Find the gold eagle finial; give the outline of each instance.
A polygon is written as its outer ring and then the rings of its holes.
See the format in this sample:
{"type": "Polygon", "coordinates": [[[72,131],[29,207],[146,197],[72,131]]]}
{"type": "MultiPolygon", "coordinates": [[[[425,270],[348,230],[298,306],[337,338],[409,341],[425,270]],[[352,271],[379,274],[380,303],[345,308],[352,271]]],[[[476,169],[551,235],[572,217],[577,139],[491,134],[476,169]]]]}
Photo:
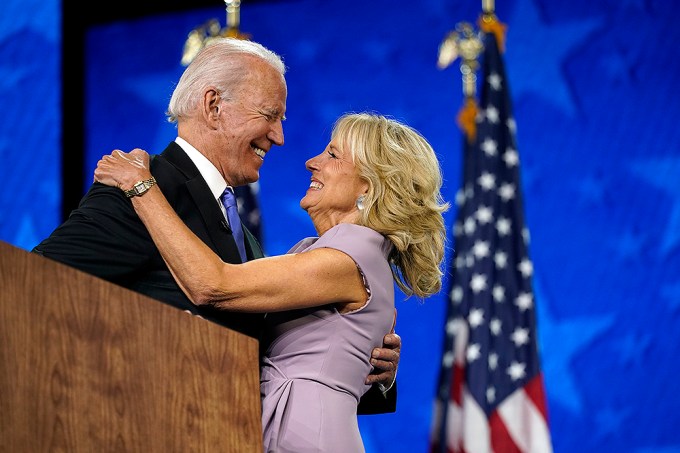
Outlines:
{"type": "Polygon", "coordinates": [[[240,0],[225,0],[227,19],[226,17],[227,26],[222,29],[217,19],[211,19],[204,24],[195,28],[189,33],[184,45],[181,62],[186,67],[196,56],[201,49],[213,39],[219,37],[230,37],[240,39],[250,39],[250,35],[239,31],[240,19],[240,0]]]}

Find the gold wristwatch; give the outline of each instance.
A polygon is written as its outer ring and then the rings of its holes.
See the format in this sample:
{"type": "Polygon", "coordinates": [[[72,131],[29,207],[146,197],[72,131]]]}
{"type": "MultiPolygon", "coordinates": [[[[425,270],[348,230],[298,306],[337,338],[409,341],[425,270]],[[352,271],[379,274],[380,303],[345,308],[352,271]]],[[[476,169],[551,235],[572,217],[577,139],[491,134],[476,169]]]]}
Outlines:
{"type": "Polygon", "coordinates": [[[129,198],[136,196],[140,196],[147,192],[147,191],[157,183],[154,177],[149,178],[151,179],[143,180],[138,182],[129,190],[124,191],[124,194],[129,198]]]}

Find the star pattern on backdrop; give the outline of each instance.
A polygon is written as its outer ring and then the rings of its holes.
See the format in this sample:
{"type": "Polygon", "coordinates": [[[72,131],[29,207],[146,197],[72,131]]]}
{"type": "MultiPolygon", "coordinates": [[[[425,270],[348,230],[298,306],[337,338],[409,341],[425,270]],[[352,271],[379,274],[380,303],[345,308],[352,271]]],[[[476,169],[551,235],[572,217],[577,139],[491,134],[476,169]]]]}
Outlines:
{"type": "Polygon", "coordinates": [[[624,50],[617,48],[610,52],[603,54],[599,63],[608,79],[625,84],[628,90],[632,86],[635,63],[627,56],[624,50]]]}
{"type": "Polygon", "coordinates": [[[16,246],[28,250],[29,250],[39,242],[42,238],[38,237],[33,222],[33,215],[25,214],[21,216],[18,228],[12,242],[16,246]]]}
{"type": "Polygon", "coordinates": [[[661,446],[653,445],[646,447],[634,449],[631,450],[631,453],[676,453],[680,452],[680,443],[677,443],[670,446],[661,446]]]}
{"type": "Polygon", "coordinates": [[[174,139],[174,131],[167,121],[165,115],[170,97],[174,88],[174,81],[178,80],[181,73],[181,69],[177,63],[179,69],[161,72],[149,73],[143,76],[130,77],[121,84],[135,96],[150,107],[153,111],[158,112],[157,128],[155,132],[153,145],[154,149],[161,150],[167,146],[168,141],[174,139]],[[168,87],[165,91],[166,95],[159,97],[159,87],[168,87]]]}
{"type": "Polygon", "coordinates": [[[607,407],[597,409],[594,418],[597,427],[596,431],[599,438],[606,438],[613,435],[618,435],[621,431],[626,421],[631,418],[632,410],[628,408],[615,408],[607,406],[607,407]]]}
{"type": "Polygon", "coordinates": [[[603,203],[605,192],[605,184],[602,177],[597,176],[590,174],[579,176],[575,184],[577,192],[581,201],[586,204],[592,204],[599,205],[603,203]]]}
{"type": "Polygon", "coordinates": [[[551,301],[542,289],[540,273],[534,275],[534,290],[537,300],[541,301],[541,306],[537,310],[540,340],[543,346],[542,361],[546,385],[552,402],[557,403],[576,414],[583,413],[583,399],[578,382],[571,364],[579,355],[587,351],[588,347],[601,338],[605,333],[615,322],[615,315],[607,316],[569,317],[558,319],[550,311],[551,301]]]}
{"type": "Polygon", "coordinates": [[[643,250],[646,240],[646,236],[630,228],[626,228],[623,232],[618,235],[612,234],[608,240],[610,247],[619,258],[623,260],[632,259],[636,259],[643,250]]]}
{"type": "Polygon", "coordinates": [[[648,220],[655,222],[662,220],[666,223],[658,245],[661,256],[666,256],[675,250],[680,244],[680,157],[668,157],[666,158],[656,158],[634,161],[628,164],[628,170],[656,191],[649,191],[649,198],[654,199],[659,190],[669,201],[667,209],[661,213],[667,212],[667,218],[659,219],[653,218],[648,220]]]}
{"type": "Polygon", "coordinates": [[[648,7],[648,0],[620,0],[620,3],[623,8],[632,10],[632,12],[637,13],[641,11],[647,14],[649,10],[648,7]]]}
{"type": "Polygon", "coordinates": [[[59,9],[61,2],[34,0],[20,0],[10,1],[4,0],[3,4],[0,9],[0,48],[4,48],[4,44],[5,39],[15,39],[14,35],[22,35],[28,32],[39,35],[47,41],[58,47],[61,36],[61,31],[59,26],[53,26],[61,15],[59,9]],[[25,13],[30,10],[30,14],[25,13]]]}
{"type": "Polygon", "coordinates": [[[569,116],[574,116],[577,110],[574,96],[569,87],[569,82],[563,70],[565,64],[604,22],[604,19],[586,19],[565,23],[547,24],[541,16],[533,0],[518,0],[509,23],[513,24],[508,28],[507,45],[508,78],[511,82],[511,88],[515,99],[532,94],[538,96],[544,101],[554,106],[569,116]],[[539,65],[526,63],[540,61],[539,65]]]}
{"type": "Polygon", "coordinates": [[[623,365],[639,365],[644,361],[645,355],[649,350],[652,343],[652,336],[647,334],[633,333],[625,333],[612,341],[614,349],[618,352],[620,363],[623,365]]]}
{"type": "Polygon", "coordinates": [[[32,71],[31,68],[23,67],[16,68],[10,64],[0,64],[0,73],[2,76],[0,79],[0,93],[14,89],[17,89],[22,81],[29,76],[32,71]]]}
{"type": "Polygon", "coordinates": [[[662,285],[660,289],[660,294],[662,298],[668,302],[668,306],[670,307],[672,312],[680,312],[680,281],[675,283],[670,283],[662,285]]]}

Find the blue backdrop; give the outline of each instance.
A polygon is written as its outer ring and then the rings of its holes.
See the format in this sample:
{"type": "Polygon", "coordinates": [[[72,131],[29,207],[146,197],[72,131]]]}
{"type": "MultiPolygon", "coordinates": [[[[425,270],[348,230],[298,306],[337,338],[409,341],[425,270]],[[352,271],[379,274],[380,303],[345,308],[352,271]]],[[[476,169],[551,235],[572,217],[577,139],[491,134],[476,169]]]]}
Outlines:
{"type": "MultiPolygon", "coordinates": [[[[506,61],[517,127],[527,223],[531,232],[540,343],[555,452],[680,452],[679,346],[680,342],[680,151],[680,104],[675,93],[680,80],[680,30],[676,25],[680,3],[658,0],[587,1],[514,0],[497,3],[498,17],[508,25],[506,61]]],[[[371,109],[397,117],[423,132],[438,152],[445,174],[444,195],[452,201],[460,181],[461,135],[454,121],[462,100],[458,64],[445,70],[436,69],[437,47],[458,21],[476,21],[482,5],[477,1],[432,0],[413,2],[377,0],[357,6],[335,0],[294,0],[241,5],[242,30],[283,56],[288,66],[289,93],[285,145],[268,154],[259,186],[266,253],[283,253],[301,237],[315,232],[298,203],[309,181],[303,162],[324,148],[333,120],[344,111],[371,109]]],[[[4,188],[0,193],[0,239],[29,249],[57,225],[59,197],[59,4],[55,1],[5,0],[0,7],[0,99],[5,114],[0,126],[0,174],[4,188]]],[[[183,69],[179,62],[188,31],[214,17],[224,24],[224,8],[213,8],[98,27],[87,38],[87,179],[99,157],[113,149],[139,147],[158,153],[176,133],[163,114],[175,81],[183,69]]],[[[399,299],[397,329],[404,341],[399,377],[399,405],[397,414],[361,417],[362,434],[369,452],[426,452],[440,355],[446,297],[439,295],[423,303],[399,299]]],[[[446,213],[450,225],[456,212],[446,213]]]]}

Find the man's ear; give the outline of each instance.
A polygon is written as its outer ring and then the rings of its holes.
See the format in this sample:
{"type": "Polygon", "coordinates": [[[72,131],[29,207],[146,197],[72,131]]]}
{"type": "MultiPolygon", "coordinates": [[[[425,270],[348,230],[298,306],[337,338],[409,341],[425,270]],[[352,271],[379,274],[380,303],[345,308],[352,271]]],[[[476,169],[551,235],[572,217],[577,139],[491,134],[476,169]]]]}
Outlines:
{"type": "Polygon", "coordinates": [[[202,112],[205,119],[208,124],[216,124],[219,118],[221,110],[221,103],[222,101],[221,96],[218,92],[214,87],[210,87],[204,92],[203,101],[203,107],[202,112]]]}

